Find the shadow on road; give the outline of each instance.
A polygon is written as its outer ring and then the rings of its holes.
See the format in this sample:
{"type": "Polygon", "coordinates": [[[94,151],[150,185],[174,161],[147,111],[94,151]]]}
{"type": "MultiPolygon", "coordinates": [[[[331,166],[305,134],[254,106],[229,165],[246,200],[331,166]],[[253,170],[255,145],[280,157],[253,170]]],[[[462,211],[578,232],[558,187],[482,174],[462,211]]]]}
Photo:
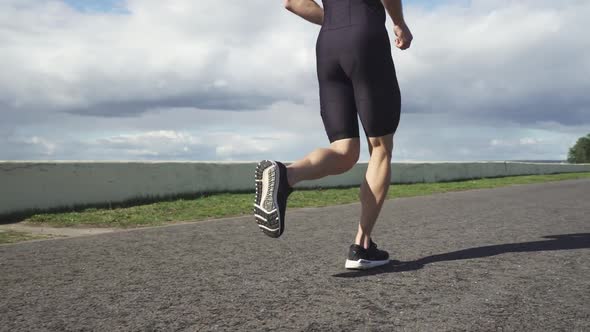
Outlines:
{"type": "Polygon", "coordinates": [[[577,234],[552,235],[543,237],[551,240],[493,245],[466,249],[435,255],[424,257],[417,260],[407,262],[392,260],[387,265],[369,270],[363,271],[353,271],[335,274],[332,276],[343,278],[350,278],[361,277],[386,273],[391,273],[415,270],[419,270],[427,264],[438,262],[488,257],[511,252],[528,252],[541,251],[564,250],[579,249],[590,248],[590,233],[581,233],[577,234]]]}

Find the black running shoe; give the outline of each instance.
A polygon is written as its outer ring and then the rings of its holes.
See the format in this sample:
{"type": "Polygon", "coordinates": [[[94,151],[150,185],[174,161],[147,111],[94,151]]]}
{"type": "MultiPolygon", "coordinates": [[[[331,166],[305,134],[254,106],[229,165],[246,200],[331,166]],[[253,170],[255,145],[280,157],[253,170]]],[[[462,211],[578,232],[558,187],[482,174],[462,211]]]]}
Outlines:
{"type": "Polygon", "coordinates": [[[258,163],[255,173],[255,179],[256,193],[254,205],[254,215],[260,229],[267,235],[274,238],[280,237],[284,230],[284,223],[288,197],[295,189],[288,184],[286,166],[278,161],[264,160],[258,163]]]}
{"type": "Polygon", "coordinates": [[[353,244],[349,247],[348,257],[345,264],[345,268],[350,269],[367,269],[383,265],[389,263],[389,255],[387,251],[377,249],[377,245],[371,240],[369,248],[367,249],[359,245],[353,244]]]}

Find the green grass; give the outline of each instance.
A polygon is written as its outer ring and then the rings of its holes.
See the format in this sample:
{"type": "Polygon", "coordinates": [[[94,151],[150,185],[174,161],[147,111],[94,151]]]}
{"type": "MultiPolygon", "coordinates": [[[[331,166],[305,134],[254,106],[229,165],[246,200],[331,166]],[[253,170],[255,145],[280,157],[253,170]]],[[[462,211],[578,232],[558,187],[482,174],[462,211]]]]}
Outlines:
{"type": "Polygon", "coordinates": [[[0,244],[6,244],[19,242],[28,240],[48,238],[50,236],[42,235],[37,235],[25,232],[16,231],[10,230],[0,230],[0,244]]]}
{"type": "MultiPolygon", "coordinates": [[[[35,213],[22,219],[26,223],[57,227],[80,226],[109,227],[119,227],[123,228],[160,225],[170,223],[184,221],[194,221],[208,219],[252,214],[252,206],[255,194],[251,193],[227,193],[211,194],[192,199],[180,199],[133,206],[113,208],[89,208],[78,211],[67,212],[35,213]]],[[[387,198],[418,196],[444,192],[497,187],[519,184],[524,184],[573,179],[590,178],[590,172],[546,175],[522,176],[495,178],[488,178],[464,181],[439,183],[395,184],[390,187],[387,198]]],[[[359,186],[350,188],[308,189],[294,191],[289,199],[289,209],[304,207],[318,207],[359,202],[359,186]]]]}

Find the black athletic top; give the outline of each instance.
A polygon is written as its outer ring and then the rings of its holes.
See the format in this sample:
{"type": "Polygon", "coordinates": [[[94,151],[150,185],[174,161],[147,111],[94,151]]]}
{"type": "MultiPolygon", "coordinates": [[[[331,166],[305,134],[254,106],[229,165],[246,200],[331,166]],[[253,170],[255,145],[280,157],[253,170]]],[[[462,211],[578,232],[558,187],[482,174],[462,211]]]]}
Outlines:
{"type": "Polygon", "coordinates": [[[357,114],[360,118],[366,136],[373,137],[394,133],[399,125],[401,103],[400,92],[392,57],[389,37],[385,27],[386,12],[380,0],[323,0],[324,12],[324,21],[317,39],[316,47],[317,65],[317,72],[320,90],[321,117],[330,142],[344,138],[359,137],[357,114]]]}

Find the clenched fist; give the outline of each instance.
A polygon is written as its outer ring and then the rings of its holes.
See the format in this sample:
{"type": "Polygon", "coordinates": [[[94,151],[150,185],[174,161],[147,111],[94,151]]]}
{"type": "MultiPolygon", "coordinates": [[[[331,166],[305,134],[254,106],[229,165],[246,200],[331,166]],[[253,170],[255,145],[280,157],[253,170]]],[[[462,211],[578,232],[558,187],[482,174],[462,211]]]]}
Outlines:
{"type": "Polygon", "coordinates": [[[395,46],[402,50],[409,48],[413,38],[412,34],[409,29],[405,23],[403,23],[398,25],[394,25],[394,32],[396,36],[395,42],[395,46]]]}

